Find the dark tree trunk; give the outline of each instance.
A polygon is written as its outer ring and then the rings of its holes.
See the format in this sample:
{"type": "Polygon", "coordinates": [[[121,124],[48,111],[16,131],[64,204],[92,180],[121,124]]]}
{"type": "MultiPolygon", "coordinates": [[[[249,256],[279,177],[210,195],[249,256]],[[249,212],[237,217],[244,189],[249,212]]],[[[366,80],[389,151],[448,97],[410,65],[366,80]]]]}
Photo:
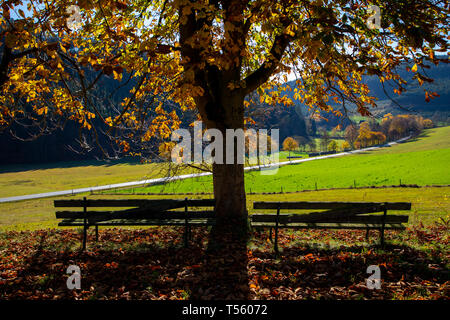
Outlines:
{"type": "Polygon", "coordinates": [[[244,128],[244,109],[243,104],[244,96],[240,94],[234,94],[223,87],[219,86],[216,91],[218,94],[204,104],[204,108],[200,108],[202,119],[205,122],[208,129],[214,128],[220,130],[223,136],[223,164],[217,163],[213,164],[213,177],[214,197],[216,201],[216,207],[217,221],[216,226],[213,230],[213,237],[219,240],[226,234],[236,238],[247,237],[247,217],[246,199],[244,177],[244,164],[239,164],[237,156],[237,146],[236,141],[228,141],[229,144],[234,146],[234,159],[233,163],[226,164],[227,154],[227,147],[226,130],[231,129],[235,130],[244,128]],[[226,97],[226,99],[221,98],[219,97],[226,97]]]}
{"type": "Polygon", "coordinates": [[[232,231],[237,237],[245,234],[247,226],[247,216],[246,199],[244,177],[244,164],[213,164],[213,174],[214,196],[216,200],[217,230],[220,233],[232,231]]]}

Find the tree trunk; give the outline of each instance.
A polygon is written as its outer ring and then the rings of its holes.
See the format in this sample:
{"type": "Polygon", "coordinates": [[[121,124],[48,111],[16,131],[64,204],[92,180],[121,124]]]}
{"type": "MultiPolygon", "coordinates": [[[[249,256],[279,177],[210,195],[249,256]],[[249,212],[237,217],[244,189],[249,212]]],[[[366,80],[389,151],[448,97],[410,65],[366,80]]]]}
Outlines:
{"type": "Polygon", "coordinates": [[[247,225],[247,216],[246,199],[244,179],[244,164],[213,164],[213,177],[214,195],[216,202],[216,211],[217,221],[216,230],[219,235],[223,233],[233,233],[234,236],[238,237],[245,236],[247,225]]]}
{"type": "MultiPolygon", "coordinates": [[[[217,220],[215,228],[213,230],[214,237],[218,240],[223,239],[224,234],[230,235],[237,239],[247,235],[247,214],[244,178],[244,163],[239,165],[237,155],[237,146],[236,141],[229,141],[234,147],[234,159],[233,163],[226,163],[227,155],[227,140],[226,129],[244,129],[244,108],[243,104],[244,96],[227,92],[226,86],[216,91],[222,91],[215,98],[208,101],[204,104],[204,108],[200,108],[200,114],[208,129],[217,129],[221,131],[223,136],[223,164],[217,163],[213,164],[213,177],[214,197],[216,201],[216,212],[217,220]]],[[[245,156],[245,146],[243,151],[245,156]]]]}

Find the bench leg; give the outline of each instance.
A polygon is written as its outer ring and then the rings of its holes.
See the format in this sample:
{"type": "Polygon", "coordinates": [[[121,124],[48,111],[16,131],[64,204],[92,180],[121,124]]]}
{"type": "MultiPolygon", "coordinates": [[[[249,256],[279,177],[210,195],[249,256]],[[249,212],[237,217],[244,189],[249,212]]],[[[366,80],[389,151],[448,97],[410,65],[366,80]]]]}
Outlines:
{"type": "Polygon", "coordinates": [[[368,227],[366,230],[366,235],[365,238],[367,242],[369,239],[369,233],[370,231],[368,227]]]}
{"type": "Polygon", "coordinates": [[[381,230],[381,247],[384,248],[384,236],[385,224],[385,220],[387,215],[387,211],[385,207],[383,215],[383,219],[382,226],[380,232],[381,230]]]}
{"type": "Polygon", "coordinates": [[[278,228],[275,228],[275,235],[274,248],[276,256],[277,256],[279,252],[278,243],[278,228]]]}
{"type": "Polygon", "coordinates": [[[96,241],[97,243],[98,241],[99,236],[98,231],[98,225],[95,226],[96,241]]]}
{"type": "Polygon", "coordinates": [[[86,226],[85,226],[83,228],[83,236],[82,251],[85,251],[86,250],[87,242],[87,231],[88,227],[86,226]]]}
{"type": "Polygon", "coordinates": [[[269,231],[269,238],[272,243],[272,228],[270,228],[269,231]]]}

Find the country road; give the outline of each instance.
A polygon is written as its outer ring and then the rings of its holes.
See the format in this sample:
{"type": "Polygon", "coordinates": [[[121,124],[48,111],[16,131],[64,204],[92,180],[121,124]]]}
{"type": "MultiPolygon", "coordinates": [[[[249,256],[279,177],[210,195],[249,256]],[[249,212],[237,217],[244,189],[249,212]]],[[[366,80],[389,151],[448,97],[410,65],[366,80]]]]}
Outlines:
{"type": "MultiPolygon", "coordinates": [[[[149,185],[154,184],[171,182],[169,181],[182,180],[197,177],[210,175],[213,173],[207,172],[205,173],[201,173],[189,174],[177,176],[151,179],[136,181],[100,186],[90,187],[68,190],[43,193],[0,198],[0,203],[4,203],[28,200],[61,196],[78,194],[90,192],[108,190],[118,188],[149,185]]],[[[376,147],[371,147],[362,149],[339,153],[296,160],[269,164],[257,166],[246,167],[244,170],[262,170],[310,161],[343,156],[369,151],[384,147],[391,146],[407,140],[411,137],[409,136],[393,142],[388,143],[384,145],[376,147]]]]}

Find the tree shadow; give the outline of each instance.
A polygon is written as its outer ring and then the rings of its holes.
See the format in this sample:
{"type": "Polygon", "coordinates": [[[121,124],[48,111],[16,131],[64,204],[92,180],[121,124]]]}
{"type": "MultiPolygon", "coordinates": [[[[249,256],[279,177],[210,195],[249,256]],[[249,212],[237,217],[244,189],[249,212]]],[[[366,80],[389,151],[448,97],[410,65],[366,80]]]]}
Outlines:
{"type": "Polygon", "coordinates": [[[121,159],[113,160],[90,160],[68,161],[64,161],[48,163],[22,164],[4,165],[0,165],[0,173],[10,173],[28,171],[32,171],[48,169],[59,169],[74,168],[82,166],[106,166],[104,167],[114,166],[120,164],[137,165],[141,165],[140,159],[131,157],[121,159]]]}
{"type": "Polygon", "coordinates": [[[127,231],[131,236],[118,237],[107,231],[100,231],[99,243],[88,241],[88,251],[79,251],[81,235],[72,232],[69,239],[65,239],[68,246],[64,248],[55,248],[45,235],[40,238],[31,255],[25,257],[23,263],[14,267],[19,271],[13,283],[0,281],[0,295],[6,299],[134,299],[184,299],[201,300],[246,299],[248,295],[247,262],[247,252],[245,243],[227,243],[225,247],[215,251],[207,250],[206,242],[208,231],[204,228],[193,229],[189,247],[183,247],[182,228],[172,228],[175,230],[164,235],[149,229],[145,230],[127,231]],[[81,272],[81,290],[68,290],[66,283],[69,276],[66,272],[70,265],[80,266],[81,272]]]}

